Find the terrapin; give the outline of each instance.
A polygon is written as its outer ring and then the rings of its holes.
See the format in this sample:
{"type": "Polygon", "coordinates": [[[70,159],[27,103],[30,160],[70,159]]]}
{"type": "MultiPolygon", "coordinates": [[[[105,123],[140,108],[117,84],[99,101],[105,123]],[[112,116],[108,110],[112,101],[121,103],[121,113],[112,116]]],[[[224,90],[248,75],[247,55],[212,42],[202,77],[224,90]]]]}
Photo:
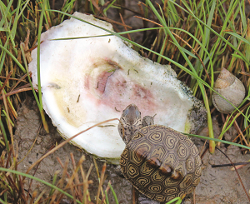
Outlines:
{"type": "Polygon", "coordinates": [[[130,181],[135,188],[141,193],[145,195],[149,198],[161,202],[167,202],[176,197],[184,198],[186,195],[191,193],[199,183],[201,174],[201,160],[197,148],[188,137],[170,128],[160,125],[154,125],[154,117],[146,116],[141,120],[141,114],[137,106],[131,103],[123,112],[119,123],[118,128],[120,135],[126,144],[126,147],[121,155],[120,164],[122,173],[126,179],[130,181]]]}

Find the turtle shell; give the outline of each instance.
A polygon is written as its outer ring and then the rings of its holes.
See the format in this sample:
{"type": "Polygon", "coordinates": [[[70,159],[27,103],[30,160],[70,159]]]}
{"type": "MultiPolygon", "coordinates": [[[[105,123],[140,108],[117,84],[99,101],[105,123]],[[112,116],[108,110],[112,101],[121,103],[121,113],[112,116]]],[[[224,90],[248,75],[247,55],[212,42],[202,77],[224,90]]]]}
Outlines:
{"type": "Polygon", "coordinates": [[[188,137],[170,128],[159,125],[153,125],[144,127],[137,131],[122,153],[120,161],[121,170],[125,178],[130,181],[137,190],[151,199],[161,202],[167,202],[176,197],[185,197],[185,195],[190,194],[199,183],[201,174],[201,161],[197,147],[193,143],[188,137]]]}

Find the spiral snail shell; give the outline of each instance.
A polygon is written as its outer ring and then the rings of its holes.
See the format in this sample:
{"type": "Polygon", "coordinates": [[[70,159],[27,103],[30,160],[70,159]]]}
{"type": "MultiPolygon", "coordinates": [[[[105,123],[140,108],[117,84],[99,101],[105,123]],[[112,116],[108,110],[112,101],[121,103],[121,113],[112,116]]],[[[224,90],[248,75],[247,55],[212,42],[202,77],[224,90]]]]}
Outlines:
{"type": "Polygon", "coordinates": [[[238,107],[243,100],[245,96],[245,88],[242,82],[236,77],[232,74],[226,69],[222,68],[221,72],[215,82],[214,90],[216,91],[221,95],[220,97],[217,93],[213,92],[212,99],[213,104],[219,112],[227,114],[230,113],[235,109],[230,103],[228,103],[225,99],[229,100],[234,106],[238,107]],[[225,98],[224,100],[221,96],[223,96],[225,98]]]}

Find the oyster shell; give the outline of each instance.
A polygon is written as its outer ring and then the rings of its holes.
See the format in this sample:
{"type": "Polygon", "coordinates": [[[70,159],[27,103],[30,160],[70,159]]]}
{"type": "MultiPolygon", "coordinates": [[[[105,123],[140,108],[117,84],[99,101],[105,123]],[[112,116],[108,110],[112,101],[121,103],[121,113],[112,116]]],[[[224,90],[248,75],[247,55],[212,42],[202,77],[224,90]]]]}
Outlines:
{"type": "MultiPolygon", "coordinates": [[[[193,97],[188,88],[183,85],[176,77],[176,74],[169,65],[161,65],[150,60],[142,57],[120,38],[113,36],[65,40],[52,40],[50,39],[63,38],[82,37],[103,35],[109,33],[101,29],[73,18],[71,18],[43,33],[41,37],[41,82],[44,108],[63,137],[68,138],[98,122],[113,118],[120,118],[123,109],[129,104],[133,103],[137,105],[143,114],[152,116],[156,114],[155,119],[155,124],[160,124],[168,126],[178,131],[185,132],[190,132],[191,129],[196,126],[195,121],[205,120],[206,116],[203,107],[199,101],[193,97]],[[191,114],[196,115],[197,119],[191,118],[191,114]]],[[[94,128],[84,133],[72,140],[72,143],[99,157],[107,159],[113,163],[117,163],[125,145],[118,133],[117,127],[118,121],[107,123],[103,126],[94,128]]],[[[76,12],[75,16],[93,24],[113,31],[111,24],[97,19],[91,15],[87,15],[76,12]]],[[[29,69],[32,73],[33,84],[37,85],[37,52],[36,49],[32,51],[32,60],[29,65],[29,69]]]]}

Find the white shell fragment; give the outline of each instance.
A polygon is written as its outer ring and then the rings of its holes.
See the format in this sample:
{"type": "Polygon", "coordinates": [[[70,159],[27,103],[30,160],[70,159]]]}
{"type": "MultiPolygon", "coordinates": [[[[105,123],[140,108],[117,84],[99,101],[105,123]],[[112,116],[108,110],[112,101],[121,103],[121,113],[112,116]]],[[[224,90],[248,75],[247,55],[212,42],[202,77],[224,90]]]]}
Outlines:
{"type": "MultiPolygon", "coordinates": [[[[42,34],[41,39],[41,82],[44,108],[63,137],[68,138],[89,127],[99,122],[113,118],[120,118],[123,109],[132,103],[136,104],[142,112],[142,116],[149,115],[155,115],[155,124],[160,124],[168,126],[178,131],[185,132],[189,132],[192,127],[196,126],[195,120],[189,116],[194,114],[197,120],[204,120],[205,116],[200,102],[193,97],[185,86],[181,82],[176,79],[176,73],[167,65],[164,66],[142,57],[119,38],[114,36],[102,37],[95,37],[67,40],[53,40],[51,39],[93,36],[104,35],[109,33],[101,29],[73,18],[71,18],[42,34]],[[203,113],[198,115],[198,111],[203,113]]],[[[100,127],[96,127],[82,134],[74,139],[72,143],[96,156],[117,162],[125,146],[119,135],[117,128],[118,121],[113,121],[100,127]]],[[[81,14],[76,12],[74,16],[101,27],[113,31],[111,24],[97,19],[90,15],[81,14]]],[[[29,65],[29,70],[32,72],[33,84],[37,86],[37,49],[32,51],[32,61],[29,65]]]]}
{"type": "Polygon", "coordinates": [[[219,112],[227,114],[233,112],[235,108],[229,103],[230,102],[235,106],[238,107],[242,102],[245,96],[245,88],[242,82],[235,76],[226,69],[222,68],[221,72],[218,77],[216,81],[215,80],[214,90],[218,92],[221,95],[217,95],[214,91],[212,95],[212,100],[214,105],[219,112]],[[228,103],[225,99],[229,101],[228,103]],[[220,97],[223,96],[224,98],[220,97]]]}

